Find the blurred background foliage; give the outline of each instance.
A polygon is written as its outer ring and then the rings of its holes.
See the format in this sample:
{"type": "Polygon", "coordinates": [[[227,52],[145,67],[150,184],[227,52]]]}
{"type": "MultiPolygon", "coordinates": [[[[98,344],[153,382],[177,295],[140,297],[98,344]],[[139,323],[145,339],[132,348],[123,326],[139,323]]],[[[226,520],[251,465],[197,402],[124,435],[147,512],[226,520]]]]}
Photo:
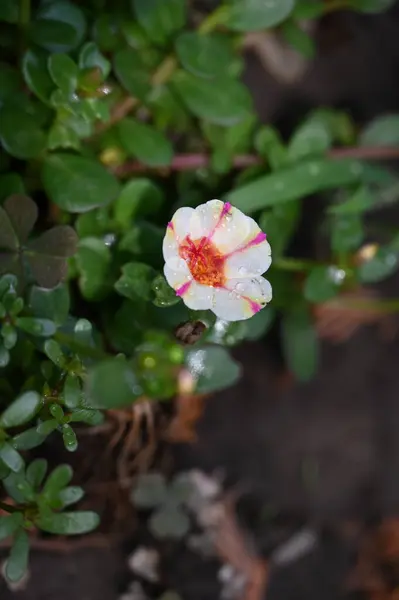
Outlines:
{"type": "Polygon", "coordinates": [[[270,29],[305,59],[314,55],[315,45],[305,25],[325,13],[343,9],[379,13],[394,3],[390,0],[226,0],[209,10],[183,0],[1,0],[0,9],[0,363],[1,371],[0,472],[3,488],[0,522],[0,540],[12,535],[14,540],[5,573],[12,582],[21,578],[27,566],[30,529],[62,534],[82,534],[95,528],[99,520],[94,512],[63,510],[83,498],[83,489],[70,485],[72,469],[62,464],[48,474],[45,460],[26,461],[28,451],[41,445],[49,436],[60,436],[68,452],[77,450],[76,424],[100,425],[107,410],[128,407],[138,400],[169,400],[182,393],[207,394],[233,384],[240,376],[240,368],[228,349],[245,340],[257,340],[277,330],[286,364],[300,381],[310,380],[318,370],[319,342],[315,320],[316,308],[329,302],[386,312],[399,310],[399,300],[361,300],[362,286],[388,278],[398,267],[399,233],[374,221],[375,212],[399,199],[399,177],[382,160],[398,156],[399,114],[384,115],[361,129],[342,110],[320,107],[304,117],[287,140],[275,127],[259,122],[249,91],[242,81],[244,44],[251,33],[270,29]],[[256,218],[272,245],[273,263],[269,273],[274,295],[272,304],[247,322],[227,323],[209,314],[190,312],[164,281],[161,246],[166,223],[177,207],[197,205],[217,196],[256,218]],[[202,321],[207,327],[195,344],[184,344],[173,333],[182,323],[202,321]],[[301,225],[310,210],[317,244],[311,251],[300,252],[301,225]]]}

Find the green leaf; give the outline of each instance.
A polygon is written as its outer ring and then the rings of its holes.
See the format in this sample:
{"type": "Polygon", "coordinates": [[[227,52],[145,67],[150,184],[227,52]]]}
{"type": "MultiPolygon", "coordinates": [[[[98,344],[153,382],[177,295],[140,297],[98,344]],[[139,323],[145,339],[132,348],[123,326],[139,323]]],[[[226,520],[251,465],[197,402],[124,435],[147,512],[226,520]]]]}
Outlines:
{"type": "Polygon", "coordinates": [[[0,109],[0,140],[4,148],[8,153],[17,158],[22,159],[37,158],[45,147],[45,135],[38,125],[33,116],[16,106],[6,105],[0,109]]]}
{"type": "Polygon", "coordinates": [[[255,31],[272,28],[284,21],[290,14],[294,7],[294,0],[269,0],[266,2],[263,0],[233,0],[228,6],[229,11],[223,22],[231,29],[242,32],[255,31]]]}
{"type": "Polygon", "coordinates": [[[44,459],[36,459],[29,464],[26,470],[26,479],[32,486],[36,491],[40,488],[44,480],[45,476],[47,472],[48,462],[44,459]]]}
{"type": "Polygon", "coordinates": [[[81,389],[79,380],[77,376],[73,374],[69,373],[66,378],[63,390],[64,404],[70,409],[74,409],[80,405],[81,397],[81,389]]]}
{"type": "Polygon", "coordinates": [[[352,160],[339,160],[315,159],[311,161],[303,162],[275,173],[261,177],[229,193],[224,199],[247,213],[251,213],[268,206],[273,206],[280,203],[299,199],[327,189],[358,183],[366,169],[360,162],[352,160]]]}
{"type": "Polygon", "coordinates": [[[139,475],[133,488],[130,497],[132,502],[135,507],[146,509],[147,508],[154,508],[165,503],[168,496],[168,492],[164,476],[160,473],[144,473],[146,474],[139,475]]]}
{"type": "Polygon", "coordinates": [[[10,350],[15,347],[18,337],[17,331],[16,331],[15,327],[8,322],[6,322],[2,327],[0,333],[3,339],[3,345],[6,350],[10,350]]]}
{"type": "Polygon", "coordinates": [[[13,0],[2,0],[0,7],[0,21],[4,21],[8,23],[14,23],[14,24],[18,22],[19,14],[19,5],[13,0]]]}
{"type": "Polygon", "coordinates": [[[239,379],[241,375],[241,368],[237,362],[231,357],[227,350],[218,346],[210,346],[188,351],[186,358],[187,368],[196,380],[196,392],[200,394],[213,392],[234,385],[239,379]]]}
{"type": "Polygon", "coordinates": [[[58,326],[64,323],[69,313],[70,303],[70,296],[68,287],[64,284],[61,284],[52,289],[47,289],[36,286],[32,286],[29,297],[29,308],[34,317],[41,318],[45,318],[46,317],[52,321],[58,326]]]}
{"type": "Polygon", "coordinates": [[[52,339],[50,339],[45,341],[44,348],[44,352],[53,363],[60,368],[64,367],[66,363],[66,359],[62,351],[60,344],[52,339]]]}
{"type": "Polygon", "coordinates": [[[104,56],[100,51],[97,45],[93,42],[89,40],[81,49],[79,55],[79,65],[80,69],[90,69],[97,68],[101,71],[103,79],[107,78],[110,72],[111,68],[111,64],[104,56]]]}
{"type": "Polygon", "coordinates": [[[87,391],[89,398],[89,407],[106,409],[117,408],[130,405],[141,396],[142,390],[137,381],[136,375],[127,363],[118,359],[110,359],[99,363],[89,372],[87,380],[87,391]]]}
{"type": "Polygon", "coordinates": [[[3,205],[15,234],[16,238],[18,238],[19,242],[25,242],[34,226],[37,219],[38,212],[37,205],[28,197],[23,195],[15,194],[6,199],[3,205]]]}
{"type": "Polygon", "coordinates": [[[305,307],[291,311],[284,316],[282,326],[282,337],[284,352],[287,361],[288,367],[294,374],[299,381],[307,381],[313,378],[316,372],[319,352],[317,335],[310,316],[305,307]]]}
{"type": "Polygon", "coordinates": [[[10,361],[10,355],[9,351],[0,344],[0,368],[6,367],[10,361]]]}
{"type": "Polygon", "coordinates": [[[309,60],[314,57],[316,50],[315,42],[312,38],[298,23],[293,20],[289,20],[284,23],[281,28],[282,34],[285,39],[291,47],[304,57],[309,60]]]}
{"type": "Polygon", "coordinates": [[[347,4],[348,8],[352,8],[358,10],[362,12],[371,13],[377,13],[385,11],[395,4],[395,0],[348,0],[347,4]]]}
{"type": "Polygon", "coordinates": [[[47,142],[47,148],[50,150],[54,150],[59,148],[66,149],[80,150],[80,141],[79,137],[75,131],[69,127],[62,123],[56,121],[52,126],[49,132],[47,142]]]}
{"type": "Polygon", "coordinates": [[[184,510],[177,506],[173,505],[166,505],[154,513],[150,518],[149,523],[149,527],[154,536],[161,539],[166,538],[180,539],[186,535],[190,529],[190,520],[184,510]]]}
{"type": "Polygon", "coordinates": [[[103,13],[95,19],[93,26],[93,38],[103,52],[114,52],[124,44],[120,29],[120,23],[116,12],[109,13],[103,13]]]}
{"type": "Polygon", "coordinates": [[[176,32],[184,27],[186,19],[186,4],[185,0],[147,0],[144,2],[141,0],[131,0],[138,22],[145,31],[150,39],[157,44],[163,44],[170,40],[176,32]]]}
{"type": "Polygon", "coordinates": [[[230,64],[234,57],[231,51],[231,46],[226,36],[216,34],[202,35],[197,32],[183,32],[177,38],[175,44],[176,53],[183,67],[194,75],[206,78],[212,78],[226,74],[230,64]]]}
{"type": "Polygon", "coordinates": [[[69,424],[64,424],[62,431],[62,435],[65,449],[71,452],[75,452],[77,450],[78,446],[77,436],[72,428],[69,424]]]}
{"type": "Polygon", "coordinates": [[[276,170],[282,167],[287,161],[287,151],[282,141],[280,134],[271,126],[262,126],[258,131],[255,137],[254,143],[255,147],[259,154],[267,160],[272,170],[276,170]]]}
{"type": "Polygon", "coordinates": [[[359,137],[359,143],[363,146],[399,146],[399,114],[389,114],[387,115],[379,116],[368,124],[359,137]]]}
{"type": "Polygon", "coordinates": [[[259,222],[260,227],[267,235],[268,240],[272,247],[273,257],[279,257],[283,255],[288,245],[298,223],[301,213],[301,202],[289,202],[283,203],[265,211],[261,215],[259,222]]]}
{"type": "Polygon", "coordinates": [[[331,241],[331,245],[333,252],[348,252],[357,249],[361,243],[364,237],[364,230],[361,218],[357,214],[352,215],[338,216],[333,218],[332,224],[331,241]]]}
{"type": "Polygon", "coordinates": [[[293,11],[291,16],[296,20],[307,19],[313,19],[318,17],[322,15],[325,9],[324,4],[314,0],[299,0],[296,4],[293,11]]]}
{"type": "Polygon", "coordinates": [[[143,178],[135,178],[126,183],[122,189],[118,198],[114,204],[114,217],[119,226],[125,230],[128,229],[132,221],[138,216],[144,217],[158,213],[164,201],[163,193],[160,188],[149,179],[143,178]]]}
{"type": "Polygon", "coordinates": [[[153,167],[164,167],[169,165],[173,157],[173,147],[167,138],[159,131],[152,126],[138,121],[132,118],[125,118],[118,126],[118,132],[121,143],[123,147],[129,155],[133,156],[146,165],[153,167]]]}
{"type": "Polygon", "coordinates": [[[358,275],[361,281],[365,283],[374,283],[382,280],[393,274],[397,269],[399,265],[399,253],[395,250],[389,247],[383,247],[378,249],[375,255],[372,259],[361,264],[358,269],[358,275]]]}
{"type": "Polygon", "coordinates": [[[364,213],[374,205],[374,201],[373,195],[367,186],[361,186],[345,200],[336,204],[329,206],[328,212],[332,214],[345,216],[350,215],[358,215],[364,213]]]}
{"type": "Polygon", "coordinates": [[[163,275],[159,274],[152,282],[152,289],[155,294],[154,304],[158,307],[168,307],[178,303],[179,299],[175,292],[169,285],[163,275]]]}
{"type": "Polygon", "coordinates": [[[54,89],[54,85],[48,72],[47,63],[47,54],[38,49],[36,50],[28,49],[24,55],[22,61],[22,72],[26,83],[31,91],[41,100],[48,105],[50,97],[54,89]]]}
{"type": "Polygon", "coordinates": [[[63,489],[60,493],[60,500],[61,498],[63,508],[69,506],[78,502],[82,499],[84,495],[84,491],[81,487],[77,486],[70,486],[63,489]]]}
{"type": "Polygon", "coordinates": [[[46,497],[50,498],[55,496],[59,494],[60,490],[66,487],[70,482],[73,476],[73,471],[70,465],[63,464],[58,466],[51,472],[46,481],[43,488],[43,493],[46,497]]]}
{"type": "Polygon", "coordinates": [[[45,437],[49,435],[58,428],[58,421],[54,419],[50,419],[40,423],[37,427],[37,433],[45,437]]]}
{"type": "Polygon", "coordinates": [[[78,73],[78,68],[75,62],[66,54],[52,54],[48,60],[48,67],[51,77],[54,82],[65,94],[70,95],[75,91],[77,83],[78,73]]]}
{"type": "Polygon", "coordinates": [[[23,195],[25,192],[24,184],[21,176],[16,173],[11,172],[6,174],[0,175],[0,203],[2,203],[5,199],[14,194],[19,195],[23,195]]]}
{"type": "Polygon", "coordinates": [[[46,436],[42,435],[38,433],[36,427],[32,427],[18,434],[13,437],[11,442],[14,449],[18,451],[30,450],[39,446],[46,440],[46,436]]]}
{"type": "Polygon", "coordinates": [[[327,267],[319,266],[312,269],[306,279],[304,287],[304,296],[309,302],[316,303],[324,302],[332,298],[337,295],[339,288],[339,282],[334,275],[335,271],[337,271],[336,267],[331,266],[327,267]]]}
{"type": "Polygon", "coordinates": [[[76,261],[79,274],[79,284],[82,295],[86,298],[91,300],[100,299],[109,288],[110,284],[109,279],[109,270],[111,262],[111,253],[109,248],[101,239],[90,237],[80,241],[79,247],[76,258],[76,261]]]}
{"type": "Polygon", "coordinates": [[[122,275],[117,281],[114,286],[116,291],[121,295],[133,300],[138,299],[150,300],[152,295],[152,283],[155,273],[152,267],[146,264],[137,262],[131,262],[125,264],[122,268],[122,275]]]}
{"type": "Polygon", "coordinates": [[[6,63],[0,62],[0,104],[1,104],[10,97],[12,99],[13,95],[21,89],[22,85],[21,75],[17,70],[6,63]]]}
{"type": "Polygon", "coordinates": [[[0,417],[0,427],[7,429],[13,427],[19,426],[26,423],[32,419],[39,409],[42,403],[42,399],[38,393],[34,391],[28,391],[23,394],[13,401],[11,405],[4,411],[0,417]]]}
{"type": "Polygon", "coordinates": [[[240,82],[225,76],[218,79],[218,86],[211,80],[202,79],[179,70],[172,79],[172,85],[181,99],[188,109],[196,116],[216,124],[228,127],[233,125],[248,117],[251,111],[252,103],[251,97],[247,88],[240,82]]]}
{"type": "Polygon", "coordinates": [[[89,425],[93,425],[94,426],[103,423],[104,419],[104,415],[100,411],[96,410],[88,409],[80,409],[72,412],[69,417],[70,422],[83,422],[89,425]]]}
{"type": "Polygon", "coordinates": [[[0,516],[0,541],[2,541],[14,534],[22,525],[23,521],[23,517],[22,513],[17,512],[9,515],[0,516]]]}
{"type": "Polygon", "coordinates": [[[317,114],[312,114],[309,118],[304,121],[295,132],[290,141],[288,148],[288,157],[290,161],[295,162],[307,156],[322,154],[330,148],[333,140],[331,133],[324,119],[319,118],[317,114]]]}
{"type": "Polygon", "coordinates": [[[68,52],[79,46],[83,40],[86,32],[86,21],[83,13],[79,7],[65,0],[56,0],[50,3],[46,3],[42,5],[36,16],[36,20],[31,23],[30,35],[36,44],[51,52],[68,52]]]}
{"type": "Polygon", "coordinates": [[[77,512],[51,513],[42,514],[35,522],[37,526],[45,532],[60,535],[78,535],[90,532],[97,528],[100,522],[97,514],[90,511],[75,511],[77,512]]]}
{"type": "Polygon", "coordinates": [[[64,416],[64,412],[62,408],[59,404],[54,403],[50,405],[49,410],[50,413],[53,418],[59,423],[63,420],[64,416]]]}
{"type": "Polygon", "coordinates": [[[18,504],[22,504],[26,502],[30,496],[32,492],[32,487],[26,479],[25,472],[22,470],[17,473],[15,472],[9,472],[8,476],[4,479],[3,479],[2,483],[8,495],[18,504]]]}
{"type": "Polygon", "coordinates": [[[28,566],[29,548],[29,540],[28,535],[25,530],[20,529],[16,535],[8,558],[5,565],[5,574],[7,579],[12,582],[18,582],[25,575],[28,566]]]}
{"type": "Polygon", "coordinates": [[[151,89],[150,73],[138,51],[131,48],[124,48],[115,54],[113,63],[115,75],[120,83],[131,95],[140,100],[145,101],[151,89]]]}
{"type": "Polygon", "coordinates": [[[56,326],[53,321],[49,319],[30,317],[20,317],[15,320],[16,326],[20,329],[31,335],[42,337],[49,337],[53,335],[56,331],[56,326]]]}
{"type": "Polygon", "coordinates": [[[84,157],[61,153],[48,156],[45,160],[42,175],[43,182],[46,192],[54,203],[64,210],[74,213],[85,212],[94,208],[110,204],[117,196],[119,192],[119,184],[115,177],[111,174],[97,161],[84,157]]]}
{"type": "Polygon", "coordinates": [[[22,470],[24,466],[24,461],[20,455],[9,443],[5,442],[0,448],[0,458],[8,468],[12,471],[16,473],[22,470]]]}

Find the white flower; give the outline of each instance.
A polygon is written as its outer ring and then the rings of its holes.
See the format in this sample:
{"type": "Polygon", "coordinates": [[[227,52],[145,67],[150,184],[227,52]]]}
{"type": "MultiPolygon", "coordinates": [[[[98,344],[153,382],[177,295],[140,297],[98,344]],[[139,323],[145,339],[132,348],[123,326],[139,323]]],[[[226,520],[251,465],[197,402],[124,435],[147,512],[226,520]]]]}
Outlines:
{"type": "Polygon", "coordinates": [[[272,289],[270,283],[261,276],[271,265],[271,249],[266,237],[255,221],[230,204],[217,200],[212,200],[195,208],[185,207],[178,209],[169,223],[163,243],[163,254],[165,262],[164,273],[167,281],[190,309],[199,310],[211,309],[219,318],[229,321],[235,321],[248,319],[263,308],[272,299],[272,289]]]}

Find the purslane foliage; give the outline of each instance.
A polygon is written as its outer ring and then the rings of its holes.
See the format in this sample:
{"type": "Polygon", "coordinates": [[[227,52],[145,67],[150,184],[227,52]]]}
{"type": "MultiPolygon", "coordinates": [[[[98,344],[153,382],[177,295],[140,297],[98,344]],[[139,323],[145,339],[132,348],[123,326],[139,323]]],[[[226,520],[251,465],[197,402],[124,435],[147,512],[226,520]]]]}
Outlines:
{"type": "MultiPolygon", "coordinates": [[[[317,109],[299,124],[286,144],[273,127],[259,124],[249,91],[239,79],[244,65],[240,50],[243,38],[250,31],[274,28],[282,38],[309,57],[315,52],[314,44],[301,27],[302,20],[318,18],[329,4],[318,0],[227,0],[208,15],[189,14],[186,0],[75,1],[63,0],[2,0],[0,7],[2,58],[0,65],[0,353],[1,382],[0,433],[0,477],[2,481],[0,539],[14,539],[5,572],[12,582],[21,579],[28,563],[29,529],[69,535],[90,532],[99,523],[96,514],[67,508],[82,498],[81,488],[70,485],[73,474],[69,465],[60,465],[48,474],[46,460],[29,461],[29,450],[38,447],[50,436],[60,436],[68,452],[78,449],[75,423],[100,424],[107,409],[128,406],[144,396],[155,401],[172,399],[178,391],[178,375],[184,368],[192,374],[193,392],[208,393],[235,383],[241,371],[226,349],[242,341],[262,338],[279,316],[283,346],[289,366],[302,381],[311,378],[317,368],[318,344],[310,309],[313,303],[323,302],[364,282],[376,282],[388,276],[398,267],[399,239],[387,233],[364,262],[353,259],[362,244],[374,236],[366,227],[364,216],[375,208],[397,201],[399,182],[391,172],[354,159],[338,159],[328,154],[333,146],[399,144],[399,117],[391,114],[373,122],[359,135],[345,113],[317,109]],[[273,305],[246,322],[226,323],[209,313],[191,313],[168,285],[162,273],[162,241],[167,220],[179,206],[197,206],[221,192],[230,203],[256,218],[272,244],[274,261],[270,274],[274,292],[273,305]],[[330,252],[326,263],[287,259],[288,247],[301,219],[304,198],[323,191],[329,201],[324,222],[330,252]],[[186,348],[172,335],[177,325],[192,320],[202,320],[208,328],[196,346],[186,348]],[[205,158],[199,168],[186,170],[195,151],[205,158]],[[234,170],[238,154],[252,158],[241,172],[234,170]]],[[[339,6],[372,13],[390,8],[392,0],[348,0],[339,6]]]]}

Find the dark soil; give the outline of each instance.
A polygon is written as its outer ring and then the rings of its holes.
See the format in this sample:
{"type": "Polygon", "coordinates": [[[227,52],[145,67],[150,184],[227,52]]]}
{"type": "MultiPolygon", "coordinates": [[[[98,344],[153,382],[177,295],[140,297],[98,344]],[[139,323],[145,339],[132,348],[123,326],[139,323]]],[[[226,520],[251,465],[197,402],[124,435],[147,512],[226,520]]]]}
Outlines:
{"type": "MultiPolygon", "coordinates": [[[[222,467],[230,485],[240,484],[239,512],[242,524],[253,534],[258,552],[267,557],[279,543],[286,540],[303,525],[316,532],[318,543],[310,553],[285,567],[273,567],[267,595],[268,600],[333,600],[366,597],[348,591],[348,575],[354,564],[362,531],[383,517],[399,514],[399,336],[383,341],[377,326],[368,326],[357,332],[348,342],[338,345],[324,344],[320,371],[314,381],[305,385],[283,384],[275,339],[244,346],[235,353],[244,366],[244,376],[238,385],[210,399],[198,428],[198,444],[174,448],[178,470],[197,466],[209,472],[222,467]]],[[[347,14],[334,15],[321,24],[319,32],[320,53],[306,76],[295,86],[278,85],[262,68],[255,57],[249,56],[246,78],[253,91],[260,115],[265,122],[276,122],[286,133],[311,106],[332,105],[349,109],[360,124],[380,113],[399,110],[399,10],[398,6],[388,14],[375,16],[347,14]]],[[[30,581],[25,592],[12,593],[0,581],[0,598],[24,600],[116,600],[125,579],[124,550],[113,547],[65,552],[33,551],[30,581]]],[[[179,592],[184,600],[217,600],[219,592],[216,576],[216,565],[175,548],[165,554],[169,586],[179,592]]],[[[399,277],[394,277],[382,287],[384,295],[399,297],[399,277]]]]}

